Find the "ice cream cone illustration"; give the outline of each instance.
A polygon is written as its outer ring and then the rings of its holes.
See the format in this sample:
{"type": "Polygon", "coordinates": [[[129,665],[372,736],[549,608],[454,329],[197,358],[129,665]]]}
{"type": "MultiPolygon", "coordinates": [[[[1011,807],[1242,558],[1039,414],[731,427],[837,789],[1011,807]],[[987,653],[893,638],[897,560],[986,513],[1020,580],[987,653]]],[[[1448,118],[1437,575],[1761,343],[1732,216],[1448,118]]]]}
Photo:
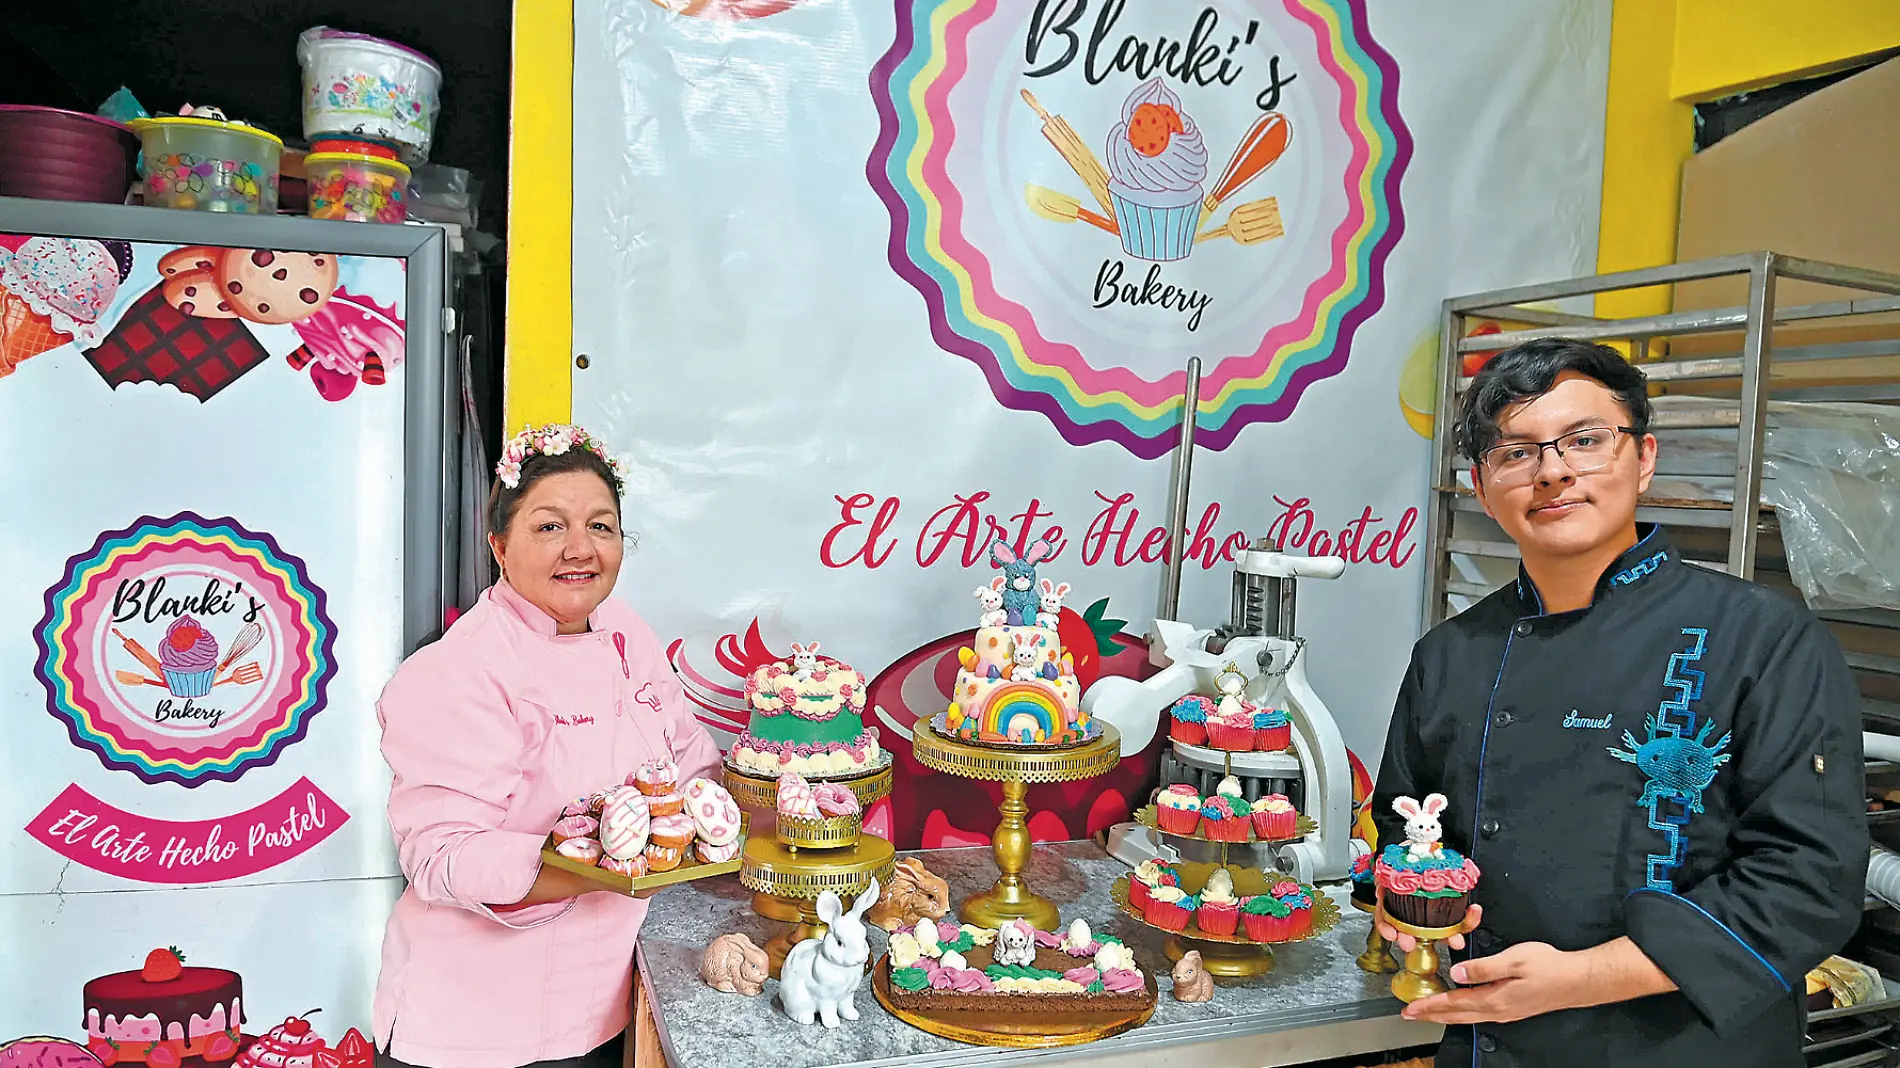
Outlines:
{"type": "Polygon", "coordinates": [[[53,328],[49,317],[36,313],[24,300],[0,289],[0,378],[10,374],[18,364],[30,357],[57,347],[71,340],[71,336],[53,328]]]}
{"type": "Polygon", "coordinates": [[[97,343],[103,334],[98,324],[130,269],[129,247],[111,247],[97,240],[33,237],[10,252],[0,251],[0,377],[26,359],[75,340],[87,346],[97,343]]]}

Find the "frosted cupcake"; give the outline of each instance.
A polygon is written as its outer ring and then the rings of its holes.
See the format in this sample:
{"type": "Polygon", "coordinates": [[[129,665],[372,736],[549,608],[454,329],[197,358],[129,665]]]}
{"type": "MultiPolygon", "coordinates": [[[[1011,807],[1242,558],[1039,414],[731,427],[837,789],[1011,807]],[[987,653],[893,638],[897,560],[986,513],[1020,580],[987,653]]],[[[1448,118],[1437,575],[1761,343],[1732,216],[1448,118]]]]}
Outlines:
{"type": "Polygon", "coordinates": [[[1110,194],[1125,253],[1155,262],[1185,259],[1193,247],[1209,159],[1200,129],[1182,109],[1180,99],[1159,76],[1139,85],[1124,102],[1121,120],[1109,134],[1106,153],[1110,194]]]}
{"type": "Polygon", "coordinates": [[[159,648],[158,657],[167,687],[174,696],[184,698],[203,697],[209,693],[213,685],[219,647],[217,642],[191,615],[183,615],[172,622],[159,648]]]}

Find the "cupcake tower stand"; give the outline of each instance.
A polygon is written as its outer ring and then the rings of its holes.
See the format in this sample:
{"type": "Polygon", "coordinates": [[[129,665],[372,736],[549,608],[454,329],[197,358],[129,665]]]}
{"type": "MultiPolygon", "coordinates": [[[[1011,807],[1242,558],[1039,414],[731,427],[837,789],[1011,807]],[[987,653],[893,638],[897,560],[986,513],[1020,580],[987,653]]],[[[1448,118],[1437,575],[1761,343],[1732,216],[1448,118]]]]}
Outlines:
{"type": "MultiPolygon", "coordinates": [[[[816,914],[816,899],[829,889],[848,902],[866,889],[873,878],[888,886],[894,869],[895,849],[888,840],[862,832],[862,814],[803,821],[780,820],[773,835],[755,835],[748,840],[739,867],[741,883],[753,892],[752,909],[758,916],[790,925],[766,943],[771,975],[776,978],[791,947],[804,939],[823,936],[827,930],[816,914]]],[[[739,805],[747,810],[776,814],[777,781],[745,773],[728,763],[725,769],[725,783],[739,805]]],[[[890,759],[887,753],[878,770],[857,777],[830,779],[851,788],[864,811],[891,794],[892,778],[890,759]]]]}
{"type": "MultiPolygon", "coordinates": [[[[1213,975],[1245,977],[1265,974],[1274,968],[1270,944],[1255,941],[1238,930],[1233,936],[1203,932],[1191,918],[1187,929],[1170,935],[1165,948],[1170,959],[1178,961],[1189,951],[1200,951],[1207,970],[1213,975]]],[[[1266,894],[1272,884],[1286,878],[1279,870],[1229,864],[1228,851],[1230,844],[1261,844],[1274,851],[1297,842],[1317,830],[1317,823],[1302,812],[1297,818],[1295,837],[1266,843],[1250,835],[1249,843],[1217,842],[1219,859],[1213,864],[1186,862],[1177,865],[1183,889],[1198,896],[1216,870],[1226,869],[1233,879],[1237,896],[1266,894]]],[[[1327,894],[1313,891],[1312,930],[1292,941],[1301,941],[1333,929],[1341,918],[1338,908],[1327,894]]],[[[1156,807],[1151,804],[1136,813],[1137,821],[1167,838],[1212,842],[1204,833],[1179,834],[1160,829],[1156,807]]],[[[1144,913],[1129,902],[1131,875],[1119,878],[1110,894],[1126,914],[1149,926],[1144,913]]],[[[1232,758],[1271,754],[1229,754],[1223,771],[1229,775],[1233,769],[1232,758]]]]}
{"type": "Polygon", "coordinates": [[[1059,911],[1054,903],[1030,890],[1022,878],[1031,850],[1026,797],[1028,784],[1079,781],[1097,777],[1115,768],[1121,760],[1121,738],[1115,727],[1103,722],[1100,736],[1067,749],[989,746],[946,737],[933,729],[928,720],[920,720],[913,731],[913,755],[926,767],[949,775],[1002,783],[1001,821],[993,836],[993,852],[1001,877],[991,889],[973,896],[958,908],[961,921],[994,930],[1012,919],[1025,919],[1042,931],[1059,930],[1059,911]]]}

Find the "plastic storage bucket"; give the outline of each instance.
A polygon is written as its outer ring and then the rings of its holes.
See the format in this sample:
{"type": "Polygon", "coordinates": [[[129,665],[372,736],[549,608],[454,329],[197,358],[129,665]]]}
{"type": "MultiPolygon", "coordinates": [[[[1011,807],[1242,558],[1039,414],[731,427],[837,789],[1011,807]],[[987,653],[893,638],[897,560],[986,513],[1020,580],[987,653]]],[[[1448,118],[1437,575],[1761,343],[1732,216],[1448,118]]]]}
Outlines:
{"type": "Polygon", "coordinates": [[[273,214],[277,211],[279,170],[283,144],[276,136],[242,124],[195,117],[161,117],[134,122],[143,142],[145,200],[147,205],[246,214],[273,214]]]}
{"type": "Polygon", "coordinates": [[[406,219],[410,169],[399,161],[352,152],[320,152],[305,157],[305,171],[308,190],[308,213],[311,218],[367,222],[400,223],[406,219]]]}
{"type": "Polygon", "coordinates": [[[91,115],[51,108],[6,105],[0,107],[0,196],[121,204],[134,180],[134,161],[140,143],[137,135],[121,124],[91,115]]]}
{"type": "Polygon", "coordinates": [[[378,38],[316,26],[300,35],[297,52],[304,83],[303,121],[305,138],[313,142],[335,135],[352,135],[395,143],[408,163],[425,161],[439,110],[440,68],[428,57],[412,49],[378,38]]]}

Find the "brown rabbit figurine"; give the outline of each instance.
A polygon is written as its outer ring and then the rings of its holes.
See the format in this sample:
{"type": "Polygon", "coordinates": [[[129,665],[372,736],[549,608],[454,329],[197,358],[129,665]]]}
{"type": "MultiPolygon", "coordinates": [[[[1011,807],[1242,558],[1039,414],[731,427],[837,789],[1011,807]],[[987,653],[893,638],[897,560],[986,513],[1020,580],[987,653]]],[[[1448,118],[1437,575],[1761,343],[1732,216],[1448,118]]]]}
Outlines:
{"type": "Polygon", "coordinates": [[[872,923],[888,931],[914,927],[919,918],[940,919],[949,912],[948,886],[946,881],[929,872],[920,861],[914,858],[903,858],[897,861],[890,887],[866,917],[872,923]]]}
{"type": "Polygon", "coordinates": [[[700,975],[708,985],[722,992],[756,996],[761,993],[769,971],[769,960],[765,951],[754,944],[746,935],[734,933],[719,936],[711,942],[702,957],[700,975]]]}
{"type": "Polygon", "coordinates": [[[1214,995],[1213,976],[1205,969],[1200,951],[1189,951],[1172,969],[1173,983],[1173,997],[1178,1001],[1186,1003],[1198,1003],[1210,1001],[1214,995]]]}

